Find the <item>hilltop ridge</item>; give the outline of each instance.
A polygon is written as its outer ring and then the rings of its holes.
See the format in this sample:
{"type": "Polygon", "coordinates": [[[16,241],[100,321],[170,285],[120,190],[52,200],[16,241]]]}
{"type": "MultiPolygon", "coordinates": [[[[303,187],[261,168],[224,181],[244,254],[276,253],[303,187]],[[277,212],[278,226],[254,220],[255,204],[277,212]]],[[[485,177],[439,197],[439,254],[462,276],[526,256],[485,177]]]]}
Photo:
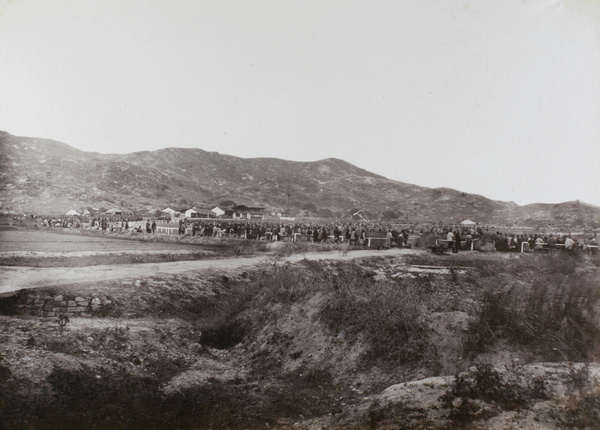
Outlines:
{"type": "Polygon", "coordinates": [[[519,206],[513,202],[502,202],[448,188],[429,188],[388,179],[337,158],[306,162],[298,162],[274,158],[242,158],[195,148],[170,147],[153,151],[135,152],[123,155],[81,151],[63,143],[47,139],[14,136],[6,132],[0,132],[0,201],[2,210],[29,211],[44,213],[63,213],[71,208],[116,206],[137,210],[158,209],[168,206],[191,207],[211,207],[223,200],[232,200],[241,204],[251,202],[265,207],[268,212],[277,212],[295,216],[346,217],[359,210],[365,210],[370,217],[397,220],[402,222],[453,223],[469,218],[481,223],[567,225],[590,225],[600,220],[600,208],[575,202],[519,206]]]}

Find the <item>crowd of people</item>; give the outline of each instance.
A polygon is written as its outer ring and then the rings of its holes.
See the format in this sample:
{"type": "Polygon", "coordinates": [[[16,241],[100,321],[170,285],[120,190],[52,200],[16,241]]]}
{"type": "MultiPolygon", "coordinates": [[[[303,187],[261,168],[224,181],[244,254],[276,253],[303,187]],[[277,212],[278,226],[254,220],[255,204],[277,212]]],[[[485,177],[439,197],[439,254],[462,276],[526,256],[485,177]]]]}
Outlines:
{"type": "Polygon", "coordinates": [[[504,252],[524,252],[549,251],[557,249],[571,250],[572,251],[589,248],[593,250],[599,245],[595,235],[579,240],[573,237],[569,234],[523,234],[505,233],[498,231],[494,233],[484,232],[479,230],[477,234],[467,232],[466,236],[461,236],[460,232],[449,230],[446,235],[446,240],[447,246],[455,252],[461,249],[471,249],[471,245],[476,238],[483,242],[492,242],[494,246],[494,250],[504,252]],[[461,237],[465,238],[464,243],[461,237]]]}
{"type": "Polygon", "coordinates": [[[599,245],[595,236],[589,236],[581,241],[566,234],[539,234],[523,234],[519,235],[517,234],[497,232],[490,237],[494,242],[496,251],[507,251],[524,252],[522,251],[534,252],[537,250],[551,250],[556,249],[575,250],[587,248],[589,246],[593,247],[599,245]]]}
{"type": "MultiPolygon", "coordinates": [[[[347,243],[354,246],[364,246],[370,237],[380,239],[385,247],[396,246],[403,247],[408,246],[410,237],[433,237],[434,243],[440,240],[445,243],[443,247],[457,252],[462,249],[470,250],[474,241],[493,242],[495,251],[508,252],[531,252],[556,249],[576,250],[588,247],[594,248],[598,246],[595,235],[578,240],[569,234],[517,234],[494,231],[488,226],[468,227],[459,225],[401,224],[370,222],[352,222],[336,221],[316,223],[312,222],[291,222],[285,223],[278,220],[202,220],[182,218],[175,222],[178,234],[201,237],[230,238],[277,241],[304,241],[316,243],[347,243]]],[[[79,216],[45,217],[31,214],[26,217],[34,222],[34,228],[45,227],[88,228],[93,230],[131,232],[157,234],[161,225],[174,225],[163,220],[116,216],[101,216],[85,217],[79,216]]]]}
{"type": "Polygon", "coordinates": [[[410,231],[408,228],[400,229],[387,224],[361,223],[356,224],[350,223],[281,223],[265,221],[250,222],[224,222],[179,220],[178,234],[185,234],[189,231],[192,236],[211,237],[222,237],[241,238],[259,240],[284,241],[305,241],[317,243],[340,243],[344,242],[354,245],[363,245],[370,233],[377,232],[389,241],[388,245],[394,244],[401,246],[407,243],[410,231]]]}

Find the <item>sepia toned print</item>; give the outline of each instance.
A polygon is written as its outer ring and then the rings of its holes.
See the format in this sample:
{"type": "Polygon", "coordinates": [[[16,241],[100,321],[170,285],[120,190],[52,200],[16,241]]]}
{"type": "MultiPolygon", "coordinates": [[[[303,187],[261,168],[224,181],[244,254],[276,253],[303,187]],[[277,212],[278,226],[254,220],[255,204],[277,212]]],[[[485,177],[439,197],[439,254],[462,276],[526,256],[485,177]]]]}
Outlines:
{"type": "Polygon", "coordinates": [[[0,429],[596,429],[600,420],[600,307],[598,233],[600,226],[600,85],[600,2],[572,0],[483,2],[478,0],[416,1],[129,1],[80,2],[28,0],[0,1],[0,429]]]}

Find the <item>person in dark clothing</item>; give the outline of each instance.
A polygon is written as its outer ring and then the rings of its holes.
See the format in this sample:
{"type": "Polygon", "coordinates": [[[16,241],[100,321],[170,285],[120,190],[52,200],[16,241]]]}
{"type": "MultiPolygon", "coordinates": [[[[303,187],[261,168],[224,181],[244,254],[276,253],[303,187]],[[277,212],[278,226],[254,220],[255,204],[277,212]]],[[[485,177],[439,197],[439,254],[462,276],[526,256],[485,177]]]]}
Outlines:
{"type": "Polygon", "coordinates": [[[473,237],[471,233],[468,233],[466,237],[466,248],[467,250],[471,250],[472,247],[473,237]]]}
{"type": "Polygon", "coordinates": [[[396,242],[398,247],[403,248],[404,246],[404,238],[403,231],[402,231],[397,235],[396,242]]]}
{"type": "Polygon", "coordinates": [[[338,227],[339,226],[335,226],[334,231],[334,241],[337,245],[339,243],[339,239],[340,239],[341,232],[338,227]]]}
{"type": "Polygon", "coordinates": [[[326,228],[324,227],[322,228],[321,237],[321,242],[326,243],[328,239],[328,233],[326,228]]]}
{"type": "Polygon", "coordinates": [[[454,244],[455,253],[456,253],[460,250],[461,246],[461,237],[459,231],[457,230],[454,235],[455,239],[454,244]]]}

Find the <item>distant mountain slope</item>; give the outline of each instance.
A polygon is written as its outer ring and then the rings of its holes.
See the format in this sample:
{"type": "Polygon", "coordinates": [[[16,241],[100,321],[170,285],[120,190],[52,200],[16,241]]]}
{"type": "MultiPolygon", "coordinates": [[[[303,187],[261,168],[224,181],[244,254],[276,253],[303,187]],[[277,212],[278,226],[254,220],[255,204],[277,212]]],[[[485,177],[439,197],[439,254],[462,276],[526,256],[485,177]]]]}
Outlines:
{"type": "Polygon", "coordinates": [[[227,198],[238,203],[264,206],[268,212],[284,212],[291,215],[348,216],[362,208],[372,217],[384,216],[412,222],[453,223],[468,218],[484,223],[556,221],[562,223],[597,220],[600,209],[575,203],[556,205],[532,205],[520,207],[513,203],[493,201],[484,197],[444,188],[432,189],[390,180],[338,159],[328,159],[312,162],[296,162],[270,158],[245,159],[198,149],[176,148],[137,152],[124,155],[83,152],[62,143],[49,140],[14,136],[0,131],[0,201],[3,209],[49,213],[62,213],[71,208],[118,206],[135,210],[169,206],[210,207],[227,198]]]}

